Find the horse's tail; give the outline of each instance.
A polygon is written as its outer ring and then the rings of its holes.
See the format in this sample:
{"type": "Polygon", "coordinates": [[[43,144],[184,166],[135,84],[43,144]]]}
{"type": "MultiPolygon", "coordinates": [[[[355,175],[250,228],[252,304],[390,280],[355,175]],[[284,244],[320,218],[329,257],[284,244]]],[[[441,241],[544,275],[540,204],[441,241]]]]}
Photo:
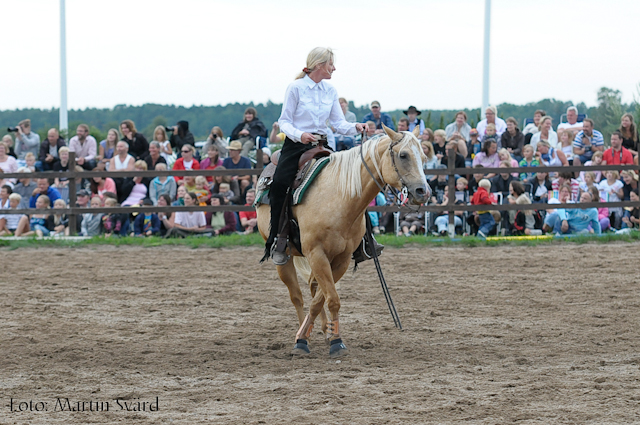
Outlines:
{"type": "Polygon", "coordinates": [[[304,281],[309,285],[311,281],[312,271],[308,261],[305,257],[293,256],[294,265],[297,271],[302,277],[304,281]]]}

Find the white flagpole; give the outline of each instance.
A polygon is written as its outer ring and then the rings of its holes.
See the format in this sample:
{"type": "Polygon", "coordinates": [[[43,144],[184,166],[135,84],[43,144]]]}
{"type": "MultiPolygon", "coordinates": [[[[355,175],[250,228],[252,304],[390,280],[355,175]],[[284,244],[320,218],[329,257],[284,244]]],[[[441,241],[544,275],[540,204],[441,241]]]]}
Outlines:
{"type": "Polygon", "coordinates": [[[482,118],[485,118],[485,113],[486,109],[489,105],[489,79],[490,71],[489,73],[490,63],[490,32],[491,10],[491,0],[485,0],[485,19],[484,46],[483,69],[483,81],[482,104],[482,109],[481,114],[482,118]]]}
{"type": "Polygon", "coordinates": [[[68,129],[67,100],[67,86],[66,63],[66,43],[65,0],[60,0],[60,64],[61,86],[61,95],[59,115],[59,127],[61,132],[62,132],[68,129]]]}

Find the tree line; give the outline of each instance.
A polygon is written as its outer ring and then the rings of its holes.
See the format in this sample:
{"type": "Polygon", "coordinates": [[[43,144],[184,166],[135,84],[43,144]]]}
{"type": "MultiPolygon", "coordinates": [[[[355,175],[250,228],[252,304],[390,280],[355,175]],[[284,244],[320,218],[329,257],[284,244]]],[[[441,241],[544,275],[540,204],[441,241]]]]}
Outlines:
{"type": "MultiPolygon", "coordinates": [[[[213,106],[193,106],[189,107],[172,105],[146,104],[140,106],[118,105],[112,108],[88,108],[80,110],[68,110],[70,136],[74,135],[78,124],[85,123],[90,126],[90,133],[99,141],[106,138],[107,131],[111,128],[119,128],[119,123],[126,119],[134,120],[138,130],[151,140],[154,128],[159,125],[173,125],[180,120],[188,121],[190,129],[196,140],[205,140],[213,126],[221,127],[226,137],[243,118],[244,110],[250,106],[256,108],[259,117],[269,130],[272,123],[279,118],[282,105],[270,102],[263,104],[243,104],[237,103],[213,106]]],[[[607,141],[611,132],[619,127],[621,116],[627,112],[635,113],[636,123],[640,122],[640,107],[637,101],[627,104],[623,104],[621,91],[603,87],[597,92],[597,105],[589,108],[583,102],[576,105],[572,102],[553,99],[544,99],[538,102],[519,105],[504,103],[497,106],[500,118],[514,117],[521,124],[525,118],[531,118],[537,109],[542,109],[553,118],[554,128],[560,121],[561,115],[565,113],[568,107],[573,105],[594,120],[596,129],[602,131],[607,141]]],[[[33,131],[39,133],[42,139],[46,138],[46,132],[51,128],[58,127],[59,109],[33,109],[6,110],[0,112],[0,123],[3,127],[14,126],[23,119],[27,118],[31,119],[33,131]]],[[[441,129],[453,121],[458,110],[423,110],[421,117],[429,129],[441,129]]],[[[477,109],[460,109],[466,112],[470,124],[473,128],[481,118],[481,110],[477,109]]],[[[351,101],[350,108],[360,121],[370,111],[368,105],[356,107],[351,101]]],[[[402,110],[387,111],[383,107],[383,111],[389,113],[395,122],[404,115],[402,110]]]]}

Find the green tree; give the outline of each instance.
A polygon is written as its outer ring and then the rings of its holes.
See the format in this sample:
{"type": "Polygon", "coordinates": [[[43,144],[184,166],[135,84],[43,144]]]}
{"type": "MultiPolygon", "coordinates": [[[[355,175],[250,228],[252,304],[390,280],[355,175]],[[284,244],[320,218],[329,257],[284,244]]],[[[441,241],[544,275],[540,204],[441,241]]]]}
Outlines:
{"type": "Polygon", "coordinates": [[[602,133],[607,145],[611,134],[611,133],[619,128],[622,115],[625,113],[625,108],[622,103],[622,95],[620,91],[605,87],[601,87],[598,91],[597,97],[598,105],[596,109],[596,113],[593,118],[596,129],[599,129],[602,133]]]}

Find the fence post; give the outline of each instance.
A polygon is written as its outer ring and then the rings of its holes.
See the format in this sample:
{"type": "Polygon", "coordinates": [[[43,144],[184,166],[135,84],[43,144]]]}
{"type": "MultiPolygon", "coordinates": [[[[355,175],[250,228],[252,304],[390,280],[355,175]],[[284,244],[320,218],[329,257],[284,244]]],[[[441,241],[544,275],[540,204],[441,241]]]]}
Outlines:
{"type": "Polygon", "coordinates": [[[456,151],[453,149],[447,149],[448,173],[448,203],[447,203],[450,208],[448,211],[448,231],[449,237],[453,238],[455,235],[455,220],[453,208],[455,204],[455,175],[453,171],[455,167],[456,151]]]}
{"type": "MultiPolygon", "coordinates": [[[[76,193],[77,189],[76,184],[76,179],[72,177],[69,181],[69,203],[68,207],[71,208],[75,207],[76,203],[76,193]]],[[[74,212],[69,215],[69,223],[68,227],[70,236],[75,236],[76,234],[77,217],[74,212]]],[[[75,172],[76,160],[75,156],[75,152],[69,151],[69,158],[68,167],[69,171],[75,172]]]]}

